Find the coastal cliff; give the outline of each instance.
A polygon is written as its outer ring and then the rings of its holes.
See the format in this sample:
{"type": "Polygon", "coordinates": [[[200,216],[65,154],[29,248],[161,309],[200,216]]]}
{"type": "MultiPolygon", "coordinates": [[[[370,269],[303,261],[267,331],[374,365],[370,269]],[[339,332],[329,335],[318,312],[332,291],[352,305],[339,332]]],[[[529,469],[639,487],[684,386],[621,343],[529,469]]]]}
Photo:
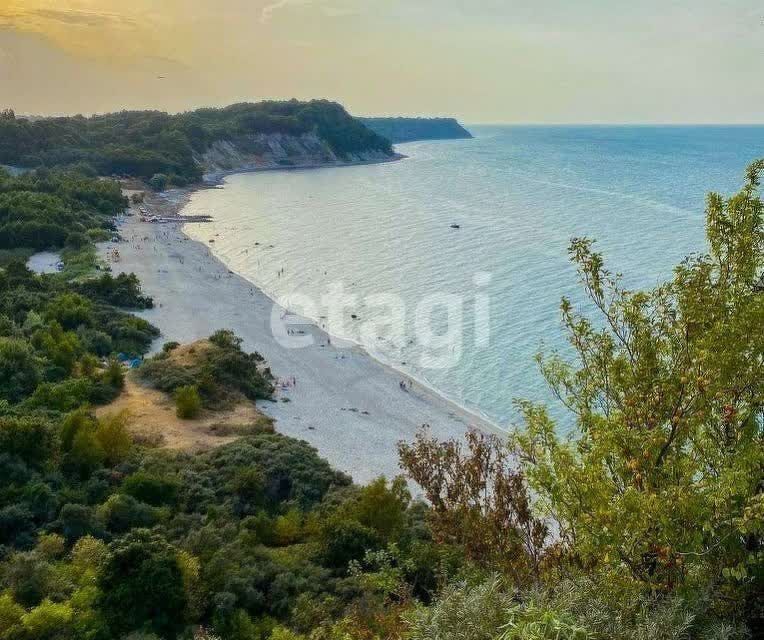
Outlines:
{"type": "Polygon", "coordinates": [[[396,158],[390,141],[354,118],[339,104],[323,100],[305,102],[291,100],[236,104],[220,109],[205,108],[177,114],[154,111],[126,111],[89,117],[81,116],[39,119],[18,117],[11,110],[0,112],[0,163],[23,168],[41,167],[75,169],[90,175],[141,178],[159,190],[169,186],[185,186],[199,181],[205,172],[223,169],[343,164],[396,158]]]}
{"type": "Polygon", "coordinates": [[[277,133],[263,134],[259,133],[239,137],[233,140],[216,140],[202,153],[195,155],[195,159],[207,175],[231,171],[243,171],[288,168],[301,168],[385,161],[395,159],[396,155],[384,149],[369,149],[337,154],[327,141],[315,133],[296,135],[277,133]]]}
{"type": "Polygon", "coordinates": [[[421,118],[392,117],[388,118],[358,118],[361,122],[374,132],[389,140],[392,144],[424,140],[455,139],[473,138],[472,134],[468,131],[454,118],[421,118]]]}

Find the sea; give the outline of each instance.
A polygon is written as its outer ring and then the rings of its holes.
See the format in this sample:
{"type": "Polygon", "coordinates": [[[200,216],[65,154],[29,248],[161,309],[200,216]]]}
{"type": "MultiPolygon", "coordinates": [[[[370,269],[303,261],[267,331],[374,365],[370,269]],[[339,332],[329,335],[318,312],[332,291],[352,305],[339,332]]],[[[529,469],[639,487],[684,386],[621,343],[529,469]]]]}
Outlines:
{"type": "MultiPolygon", "coordinates": [[[[731,195],[741,186],[747,164],[764,154],[764,126],[472,126],[474,139],[409,143],[395,147],[406,158],[395,163],[229,175],[219,188],[195,192],[184,212],[212,215],[211,225],[187,225],[186,234],[209,245],[216,256],[300,318],[274,313],[274,322],[301,322],[306,317],[328,330],[336,345],[362,346],[376,358],[400,370],[403,379],[413,378],[507,429],[518,420],[517,399],[545,403],[566,429],[573,425],[541,375],[536,356],[557,354],[574,362],[574,355],[561,321],[560,300],[567,296],[579,311],[598,321],[586,299],[567,251],[573,237],[591,237],[611,272],[621,274],[625,287],[649,288],[671,277],[674,266],[693,253],[706,252],[704,201],[709,190],[731,195]]],[[[286,334],[300,331],[297,323],[286,334]]]]}

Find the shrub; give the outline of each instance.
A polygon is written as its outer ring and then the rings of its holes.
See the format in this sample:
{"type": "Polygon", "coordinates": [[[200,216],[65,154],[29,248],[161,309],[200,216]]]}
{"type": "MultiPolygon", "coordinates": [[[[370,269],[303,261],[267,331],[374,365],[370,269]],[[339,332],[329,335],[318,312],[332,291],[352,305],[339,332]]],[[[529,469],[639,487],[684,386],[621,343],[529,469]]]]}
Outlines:
{"type": "Polygon", "coordinates": [[[78,578],[83,582],[90,578],[94,577],[108,559],[109,553],[106,543],[91,536],[85,536],[78,540],[71,551],[72,566],[78,578]]]}
{"type": "Polygon", "coordinates": [[[33,544],[35,525],[32,512],[26,507],[19,504],[14,504],[0,509],[0,544],[24,548],[28,548],[33,544]]]}
{"type": "Polygon", "coordinates": [[[292,508],[287,513],[276,518],[274,526],[275,541],[280,545],[290,545],[299,541],[302,534],[302,515],[299,510],[292,508]]]}
{"type": "MultiPolygon", "coordinates": [[[[438,640],[442,638],[459,638],[463,640],[494,640],[500,633],[503,626],[510,622],[511,617],[508,611],[514,602],[512,596],[505,591],[500,578],[493,578],[475,587],[471,587],[464,584],[455,585],[446,589],[436,604],[428,608],[415,609],[405,617],[410,627],[408,636],[413,640],[438,640]]],[[[538,636],[539,640],[545,640],[545,636],[538,636]]]]}
{"type": "Polygon", "coordinates": [[[9,557],[3,573],[3,582],[11,591],[16,601],[26,607],[32,607],[38,605],[44,598],[48,591],[53,578],[53,566],[42,556],[35,552],[16,552],[9,557]]]}
{"type": "Polygon", "coordinates": [[[111,546],[111,557],[104,567],[99,582],[101,596],[97,605],[103,612],[113,633],[117,636],[138,630],[152,631],[162,637],[174,637],[184,628],[187,603],[182,570],[179,565],[177,550],[168,544],[165,540],[146,531],[136,531],[126,536],[111,546]]]}
{"type": "Polygon", "coordinates": [[[187,350],[188,359],[175,358],[172,353],[177,347],[171,343],[158,355],[144,363],[139,372],[140,377],[155,388],[168,393],[174,392],[180,387],[195,385],[204,407],[216,409],[227,406],[244,396],[252,400],[270,398],[273,392],[272,376],[269,370],[264,368],[262,355],[255,353],[247,354],[241,350],[241,340],[229,331],[220,331],[212,335],[208,342],[193,346],[187,350]]]}
{"type": "Polygon", "coordinates": [[[95,431],[91,429],[81,429],[74,437],[70,451],[67,455],[66,460],[66,467],[71,471],[83,477],[87,477],[94,471],[103,465],[106,458],[106,453],[96,437],[95,431]]]}
{"type": "Polygon", "coordinates": [[[52,534],[43,534],[39,537],[36,550],[41,556],[50,560],[59,558],[65,553],[65,541],[63,537],[54,533],[52,534]]]}
{"type": "Polygon", "coordinates": [[[192,371],[178,365],[161,356],[157,356],[148,360],[142,365],[138,371],[138,375],[155,389],[168,393],[172,393],[180,387],[194,385],[195,381],[195,373],[192,371]]]}
{"type": "Polygon", "coordinates": [[[127,423],[130,415],[125,411],[119,413],[106,415],[99,420],[95,435],[98,442],[104,451],[105,457],[105,463],[112,466],[121,462],[128,456],[132,446],[132,438],[127,428],[127,423]]]}
{"type": "Polygon", "coordinates": [[[44,383],[38,386],[29,401],[31,407],[51,409],[60,412],[68,412],[78,409],[90,401],[95,383],[86,378],[70,378],[58,383],[44,383]]]}
{"type": "Polygon", "coordinates": [[[175,393],[176,413],[179,418],[184,419],[192,419],[197,417],[201,410],[202,403],[196,386],[184,386],[177,389],[175,393]]]}
{"type": "Polygon", "coordinates": [[[59,432],[59,437],[62,449],[67,452],[71,449],[75,436],[82,430],[89,430],[94,431],[97,425],[95,420],[86,409],[80,409],[67,415],[62,422],[59,432]]]}
{"type": "Polygon", "coordinates": [[[407,511],[411,497],[404,478],[398,476],[389,486],[385,478],[379,478],[368,485],[360,489],[356,504],[351,509],[352,514],[363,524],[373,529],[385,540],[392,540],[400,533],[404,526],[407,511]]]}
{"type": "Polygon", "coordinates": [[[82,504],[68,503],[63,506],[59,515],[57,526],[68,542],[70,544],[87,535],[96,535],[102,530],[97,521],[92,508],[82,504]]]}
{"type": "Polygon", "coordinates": [[[92,304],[86,298],[74,293],[63,293],[56,298],[47,306],[46,313],[47,319],[57,321],[65,330],[71,330],[76,329],[81,325],[88,325],[91,318],[92,304]]]}
{"type": "Polygon", "coordinates": [[[113,342],[111,336],[104,332],[99,330],[84,327],[80,327],[77,332],[79,340],[84,349],[98,356],[103,357],[108,356],[113,350],[113,342]]]}
{"type": "Polygon", "coordinates": [[[127,494],[141,501],[154,506],[170,505],[176,503],[179,487],[177,481],[151,475],[145,472],[138,472],[128,477],[124,482],[122,486],[122,491],[127,494]]]}
{"type": "Polygon", "coordinates": [[[162,191],[166,189],[168,184],[168,177],[164,174],[158,173],[153,175],[150,179],[148,183],[151,188],[156,191],[162,191]]]}
{"type": "Polygon", "coordinates": [[[18,402],[33,392],[40,380],[41,374],[40,367],[32,351],[26,342],[17,339],[7,338],[0,338],[0,399],[5,399],[12,403],[18,402]]]}
{"type": "Polygon", "coordinates": [[[23,607],[15,602],[11,594],[6,592],[0,595],[0,637],[5,638],[14,638],[21,636],[21,622],[25,611],[23,607]]]}
{"type": "Polygon", "coordinates": [[[91,243],[89,237],[85,233],[77,232],[73,232],[68,234],[66,238],[66,244],[67,248],[70,248],[75,250],[79,250],[90,245],[91,243]]]}
{"type": "Polygon", "coordinates": [[[97,278],[92,278],[79,285],[80,292],[94,300],[113,306],[136,309],[145,309],[153,307],[153,302],[151,298],[142,295],[140,284],[136,274],[120,274],[115,277],[110,273],[106,273],[97,278]]]}
{"type": "Polygon", "coordinates": [[[322,535],[324,554],[326,565],[337,568],[346,568],[351,561],[360,561],[369,550],[379,549],[380,539],[376,532],[355,520],[346,519],[339,517],[334,517],[324,524],[322,535]]]}
{"type": "Polygon", "coordinates": [[[11,417],[0,417],[0,454],[4,453],[17,457],[33,468],[41,468],[47,463],[55,448],[52,426],[42,418],[29,416],[21,418],[11,417]]]}
{"type": "Polygon", "coordinates": [[[428,514],[431,526],[438,539],[462,546],[471,560],[488,568],[501,569],[513,577],[517,584],[524,584],[538,577],[541,571],[548,531],[546,521],[536,517],[530,507],[530,497],[525,478],[517,469],[508,446],[496,436],[470,431],[466,436],[466,448],[459,439],[440,443],[424,429],[419,431],[413,444],[401,443],[399,449],[402,466],[423,489],[432,508],[428,514]]]}
{"type": "Polygon", "coordinates": [[[28,637],[38,640],[44,640],[64,637],[75,615],[72,606],[68,603],[56,603],[46,600],[22,617],[22,624],[28,637]]]}
{"type": "Polygon", "coordinates": [[[123,533],[136,528],[147,528],[155,524],[157,520],[157,514],[154,509],[130,496],[122,494],[114,494],[98,509],[98,516],[110,532],[123,533]]]}
{"type": "Polygon", "coordinates": [[[111,358],[103,375],[103,381],[114,389],[122,389],[124,386],[124,381],[125,375],[124,370],[120,362],[115,358],[111,358]]]}

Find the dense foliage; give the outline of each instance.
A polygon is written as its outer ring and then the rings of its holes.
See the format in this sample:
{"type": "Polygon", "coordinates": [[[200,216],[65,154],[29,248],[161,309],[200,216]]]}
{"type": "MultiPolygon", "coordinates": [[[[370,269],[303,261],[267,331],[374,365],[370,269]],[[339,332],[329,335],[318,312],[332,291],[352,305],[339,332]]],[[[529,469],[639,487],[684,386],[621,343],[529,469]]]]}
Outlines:
{"type": "Polygon", "coordinates": [[[82,250],[93,239],[101,239],[113,229],[113,216],[125,208],[126,202],[117,183],[110,181],[98,181],[72,173],[40,171],[13,177],[0,169],[0,249],[24,249],[37,250],[68,247],[74,250],[82,250]]]}
{"type": "Polygon", "coordinates": [[[250,400],[270,399],[274,391],[272,375],[260,354],[243,352],[241,340],[229,331],[220,329],[206,341],[201,341],[185,347],[169,344],[161,353],[146,361],[139,371],[140,378],[149,385],[164,392],[189,396],[191,389],[197,394],[206,408],[219,409],[235,403],[242,396],[250,400]]]}
{"type": "Polygon", "coordinates": [[[0,119],[0,163],[25,167],[75,167],[93,174],[134,176],[150,180],[157,189],[170,184],[183,185],[200,179],[202,171],[197,159],[215,141],[241,141],[254,134],[282,133],[296,136],[314,132],[340,157],[364,151],[391,152],[390,143],[353,118],[338,104],[326,101],[300,102],[294,100],[285,102],[242,103],[219,109],[207,108],[175,115],[154,111],[128,111],[85,118],[81,116],[28,120],[7,112],[0,119]]]}
{"type": "Polygon", "coordinates": [[[2,536],[0,554],[0,637],[9,639],[52,638],[121,638],[132,632],[153,633],[162,638],[176,638],[197,624],[214,630],[221,637],[233,639],[296,637],[298,632],[329,639],[352,628],[371,638],[396,619],[401,598],[431,598],[446,568],[439,561],[446,558],[432,542],[423,523],[421,507],[412,506],[404,483],[378,481],[363,489],[352,486],[348,478],[332,470],[308,445],[274,434],[260,434],[199,455],[144,450],[127,439],[118,416],[98,421],[82,409],[57,422],[0,423],[0,454],[5,462],[0,514],[2,536]]]}
{"type": "Polygon", "coordinates": [[[86,402],[97,404],[108,402],[121,387],[121,366],[107,359],[119,353],[138,355],[145,352],[159,332],[144,321],[114,307],[79,294],[59,276],[36,277],[21,264],[11,263],[0,274],[0,411],[18,412],[20,402],[24,409],[65,412],[86,402]]]}
{"type": "MultiPolygon", "coordinates": [[[[253,434],[227,446],[195,455],[149,448],[152,438],[134,439],[126,413],[94,412],[93,406],[110,402],[122,389],[125,374],[116,354],[142,355],[157,336],[156,328],[118,308],[150,306],[134,276],[114,276],[77,264],[74,274],[68,259],[62,273],[38,276],[13,256],[0,266],[0,639],[5,640],[106,640],[128,638],[222,637],[236,639],[342,638],[351,630],[366,637],[387,636],[386,630],[402,624],[398,613],[413,596],[429,601],[444,578],[460,569],[460,554],[434,544],[424,523],[422,505],[412,504],[405,483],[380,480],[364,488],[352,486],[349,478],[331,469],[307,444],[259,429],[241,430],[253,434]]],[[[186,380],[213,409],[241,396],[254,399],[272,395],[271,376],[261,356],[243,352],[239,338],[221,330],[204,342],[186,346],[170,344],[145,366],[144,377],[167,391],[183,389],[186,380]]],[[[5,182],[33,186],[64,202],[75,184],[77,202],[96,192],[120,194],[114,184],[69,175],[38,174],[5,182]]],[[[33,200],[23,209],[9,208],[9,216],[22,223],[49,215],[46,200],[33,200]]],[[[87,223],[110,225],[109,214],[123,202],[118,196],[100,213],[79,209],[87,223]]],[[[47,219],[53,233],[60,234],[74,219],[52,215],[47,219]]],[[[94,251],[89,234],[75,254],[94,251]]]]}

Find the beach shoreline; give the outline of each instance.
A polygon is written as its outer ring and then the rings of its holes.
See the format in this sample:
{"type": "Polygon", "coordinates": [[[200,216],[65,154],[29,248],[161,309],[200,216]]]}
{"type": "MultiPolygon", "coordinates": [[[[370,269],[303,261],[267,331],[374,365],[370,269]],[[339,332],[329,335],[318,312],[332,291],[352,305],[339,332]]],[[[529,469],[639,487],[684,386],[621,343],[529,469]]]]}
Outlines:
{"type": "Polygon", "coordinates": [[[254,173],[278,171],[297,171],[352,167],[391,163],[407,159],[406,155],[395,152],[390,157],[382,159],[343,161],[332,163],[301,163],[289,165],[273,164],[265,165],[261,163],[245,165],[226,170],[214,171],[203,174],[203,184],[188,188],[190,192],[203,188],[213,188],[222,184],[224,178],[231,175],[246,173],[254,173]]]}
{"type": "Polygon", "coordinates": [[[312,321],[299,327],[313,339],[310,347],[286,348],[271,334],[270,321],[275,306],[279,313],[288,313],[252,282],[230,270],[205,243],[190,238],[183,231],[182,210],[198,188],[217,188],[225,176],[236,172],[213,175],[200,186],[147,195],[145,206],[150,214],[179,219],[174,223],[156,224],[141,222],[138,206],[131,207],[130,214],[117,220],[123,242],[99,244],[100,257],[110,261],[116,248],[120,259],[111,262],[112,271],[137,274],[146,293],[155,299],[155,308],[137,313],[162,331],[154,351],[165,341],[188,342],[209,336],[219,329],[231,329],[244,340],[244,348],[262,353],[278,380],[295,380],[297,384],[278,387],[276,402],[260,403],[263,412],[275,419],[277,432],[308,441],[336,468],[350,474],[357,482],[367,482],[381,475],[392,477],[399,474],[397,442],[412,440],[421,425],[428,425],[432,435],[440,439],[461,438],[470,427],[494,433],[502,431],[498,426],[416,380],[409,391],[401,390],[400,381],[411,377],[376,358],[359,345],[343,349],[332,343],[329,335],[312,321]]]}

